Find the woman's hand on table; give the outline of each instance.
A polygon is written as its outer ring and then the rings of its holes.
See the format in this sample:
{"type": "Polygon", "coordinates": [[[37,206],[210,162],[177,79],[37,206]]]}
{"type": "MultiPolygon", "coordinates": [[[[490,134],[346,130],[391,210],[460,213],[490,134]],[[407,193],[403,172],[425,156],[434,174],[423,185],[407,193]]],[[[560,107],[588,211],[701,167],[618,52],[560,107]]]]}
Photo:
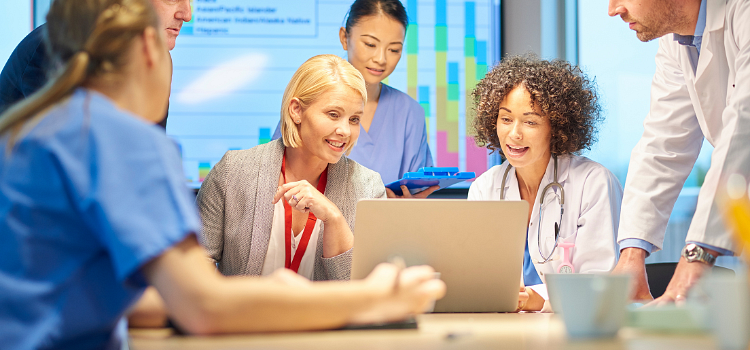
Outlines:
{"type": "Polygon", "coordinates": [[[427,266],[415,266],[401,270],[393,264],[382,263],[377,266],[364,281],[366,289],[374,293],[374,298],[367,308],[357,314],[350,322],[355,323],[370,323],[394,321],[402,320],[409,316],[422,313],[432,302],[445,296],[446,286],[444,282],[435,278],[434,268],[427,266]]]}
{"type": "Polygon", "coordinates": [[[431,194],[441,188],[437,185],[431,186],[420,192],[413,194],[411,194],[408,188],[404,184],[401,187],[402,192],[402,196],[397,195],[390,189],[386,187],[387,198],[421,198],[419,199],[427,198],[431,194]]]}
{"type": "Polygon", "coordinates": [[[518,303],[518,308],[514,311],[517,312],[524,310],[528,302],[529,298],[529,294],[526,290],[526,287],[522,284],[520,287],[518,303]]]}
{"type": "Polygon", "coordinates": [[[545,299],[532,288],[525,286],[522,278],[519,292],[518,307],[515,312],[524,311],[541,311],[543,308],[545,303],[545,299]]]}

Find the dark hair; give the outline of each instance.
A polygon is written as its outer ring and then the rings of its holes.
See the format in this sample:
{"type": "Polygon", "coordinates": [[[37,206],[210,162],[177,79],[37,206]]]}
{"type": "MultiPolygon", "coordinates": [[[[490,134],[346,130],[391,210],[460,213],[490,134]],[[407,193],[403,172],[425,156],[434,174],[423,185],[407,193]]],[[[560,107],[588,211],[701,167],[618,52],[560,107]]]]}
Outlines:
{"type": "Polygon", "coordinates": [[[555,154],[576,153],[584,149],[589,149],[596,141],[597,125],[603,120],[594,82],[588,79],[579,68],[563,60],[544,61],[531,54],[526,55],[506,57],[479,82],[473,92],[476,114],[473,125],[477,136],[475,140],[478,146],[485,146],[492,151],[498,151],[504,158],[497,132],[497,125],[499,106],[508,94],[518,86],[524,87],[531,96],[532,105],[540,108],[543,115],[549,119],[551,126],[551,134],[550,151],[555,154]]]}
{"type": "Polygon", "coordinates": [[[408,18],[407,13],[401,1],[397,0],[355,0],[351,6],[345,22],[345,28],[348,34],[350,32],[352,27],[356,26],[359,21],[363,18],[380,14],[384,14],[402,24],[406,30],[408,23],[408,18]]]}

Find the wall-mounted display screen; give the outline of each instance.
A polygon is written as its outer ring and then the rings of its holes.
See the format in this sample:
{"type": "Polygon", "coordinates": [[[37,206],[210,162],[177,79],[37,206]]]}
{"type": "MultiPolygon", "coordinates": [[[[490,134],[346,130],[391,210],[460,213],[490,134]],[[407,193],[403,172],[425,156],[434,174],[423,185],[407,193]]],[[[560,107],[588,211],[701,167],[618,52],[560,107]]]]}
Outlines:
{"type": "MultiPolygon", "coordinates": [[[[193,17],[183,28],[172,53],[174,69],[167,133],[180,144],[187,181],[197,188],[208,172],[227,150],[246,149],[269,141],[278,123],[282,94],[294,71],[308,58],[320,54],[346,55],[339,42],[338,34],[352,1],[323,0],[270,1],[265,0],[193,0],[193,17]]],[[[385,82],[395,88],[407,93],[422,105],[425,112],[430,145],[436,166],[457,166],[463,171],[475,171],[478,175],[487,169],[489,160],[486,149],[475,147],[473,139],[467,132],[467,119],[471,117],[471,104],[467,102],[467,95],[484,75],[489,64],[493,62],[499,23],[493,22],[493,12],[499,10],[492,0],[461,1],[425,1],[409,0],[403,2],[410,17],[403,55],[395,71],[385,82]]]]}

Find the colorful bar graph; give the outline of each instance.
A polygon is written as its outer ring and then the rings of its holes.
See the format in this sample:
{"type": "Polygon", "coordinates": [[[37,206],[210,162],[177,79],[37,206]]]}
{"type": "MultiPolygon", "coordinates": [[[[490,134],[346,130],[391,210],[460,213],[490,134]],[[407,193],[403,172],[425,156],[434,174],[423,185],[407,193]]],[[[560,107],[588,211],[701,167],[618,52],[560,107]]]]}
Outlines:
{"type": "Polygon", "coordinates": [[[408,22],[406,38],[407,68],[407,93],[415,100],[419,97],[417,96],[418,74],[418,52],[419,42],[417,16],[417,0],[408,0],[406,9],[407,9],[408,22]]]}
{"type": "Polygon", "coordinates": [[[459,80],[459,66],[458,62],[448,62],[448,90],[447,103],[448,139],[448,151],[458,153],[458,126],[460,93],[459,80]]]}
{"type": "Polygon", "coordinates": [[[259,136],[258,145],[267,143],[271,141],[271,129],[269,128],[259,128],[259,136]]]}
{"type": "MultiPolygon", "coordinates": [[[[499,7],[498,0],[400,0],[405,6],[408,18],[401,60],[390,77],[382,82],[406,93],[418,103],[424,111],[427,136],[435,166],[457,167],[462,171],[473,171],[480,175],[496,160],[483,148],[476,147],[473,136],[474,104],[471,94],[476,85],[486,74],[493,61],[497,43],[491,40],[499,28],[496,17],[491,13],[499,7]]],[[[270,142],[278,117],[278,106],[255,107],[246,118],[235,117],[245,113],[247,104],[237,98],[261,99],[264,104],[273,91],[280,95],[284,85],[264,86],[264,82],[248,85],[248,89],[225,95],[235,104],[226,106],[216,101],[193,105],[186,102],[172,104],[175,117],[184,116],[183,128],[172,128],[185,133],[174,136],[182,142],[183,167],[192,185],[200,184],[225,151],[245,149],[270,142]],[[207,112],[206,117],[225,112],[233,117],[227,119],[227,125],[203,130],[193,125],[196,112],[207,112]]],[[[214,38],[202,34],[201,16],[194,16],[192,21],[183,24],[182,33],[190,43],[186,47],[207,56],[205,64],[193,60],[198,54],[175,55],[175,72],[185,80],[194,78],[194,66],[206,72],[229,57],[246,54],[247,42],[260,43],[258,51],[273,57],[288,54],[288,47],[277,46],[278,38],[261,35],[214,38]],[[196,49],[203,47],[220,47],[221,54],[196,49]]],[[[284,36],[284,40],[294,42],[293,49],[309,57],[316,54],[319,38],[284,36]]],[[[344,12],[349,9],[350,2],[324,1],[319,6],[322,11],[344,12]]],[[[290,68],[288,62],[280,63],[273,59],[268,68],[281,75],[291,76],[294,70],[290,68]]],[[[210,0],[220,12],[223,4],[244,2],[241,0],[210,0]]],[[[193,6],[207,2],[202,0],[189,0],[193,6]]],[[[199,95],[199,89],[187,91],[199,95]]]]}
{"type": "MultiPolygon", "coordinates": [[[[194,27],[193,27],[195,19],[195,16],[192,16],[190,21],[183,23],[182,28],[181,26],[180,34],[186,35],[190,35],[194,34],[194,27]]],[[[190,0],[191,12],[192,14],[192,10],[194,7],[194,3],[193,5],[194,0],[190,0]]]]}
{"type": "MultiPolygon", "coordinates": [[[[448,50],[447,35],[446,0],[437,0],[435,4],[436,8],[435,47],[435,53],[436,97],[436,128],[438,133],[447,133],[447,110],[446,106],[447,102],[447,48],[448,50]]],[[[439,136],[437,142],[437,148],[447,149],[446,142],[441,142],[439,136]]],[[[440,164],[441,160],[438,155],[437,163],[440,164]]]]}
{"type": "Polygon", "coordinates": [[[481,80],[486,75],[488,66],[487,61],[487,41],[476,41],[476,76],[477,81],[481,80]]]}
{"type": "Polygon", "coordinates": [[[466,138],[466,171],[472,171],[478,174],[482,173],[487,170],[488,164],[488,154],[487,150],[476,145],[474,137],[467,134],[466,138]]]}
{"type": "MultiPolygon", "coordinates": [[[[449,152],[444,148],[439,147],[437,151],[438,155],[438,166],[443,167],[458,167],[458,154],[449,152]]],[[[438,145],[443,145],[447,144],[448,140],[448,133],[445,131],[437,131],[437,141],[438,145]]]]}
{"type": "Polygon", "coordinates": [[[200,162],[198,167],[199,173],[199,181],[202,183],[208,174],[211,168],[211,164],[208,162],[200,162]]]}
{"type": "Polygon", "coordinates": [[[456,95],[455,107],[450,98],[451,90],[457,91],[458,85],[458,65],[454,66],[456,72],[450,71],[451,64],[447,63],[448,43],[447,0],[437,0],[435,4],[436,13],[435,40],[436,68],[436,119],[437,128],[436,132],[437,146],[437,165],[445,167],[458,167],[458,104],[456,95]],[[450,73],[455,73],[455,81],[450,81],[450,73]]]}
{"type": "Polygon", "coordinates": [[[467,103],[465,105],[465,117],[466,125],[470,126],[474,116],[473,104],[467,102],[471,100],[471,94],[475,87],[477,82],[476,71],[476,53],[475,46],[476,42],[475,31],[475,3],[472,1],[467,1],[464,3],[465,17],[464,55],[465,67],[465,95],[467,103]]]}
{"type": "Polygon", "coordinates": [[[426,132],[429,136],[430,132],[429,125],[430,125],[429,120],[431,114],[430,109],[430,86],[419,86],[418,91],[418,101],[420,105],[424,110],[425,114],[426,132]]]}
{"type": "Polygon", "coordinates": [[[459,167],[458,132],[459,104],[459,66],[457,62],[448,62],[446,114],[445,129],[442,131],[438,129],[438,158],[439,166],[452,167],[459,167]],[[446,136],[440,136],[441,131],[446,136]]]}
{"type": "Polygon", "coordinates": [[[473,135],[473,123],[475,116],[474,106],[471,95],[476,86],[478,81],[483,77],[486,72],[486,41],[476,41],[475,27],[476,9],[474,1],[467,1],[464,3],[465,17],[464,56],[465,70],[465,131],[465,152],[466,171],[472,171],[478,174],[482,173],[487,170],[487,153],[486,149],[476,146],[473,135]]]}

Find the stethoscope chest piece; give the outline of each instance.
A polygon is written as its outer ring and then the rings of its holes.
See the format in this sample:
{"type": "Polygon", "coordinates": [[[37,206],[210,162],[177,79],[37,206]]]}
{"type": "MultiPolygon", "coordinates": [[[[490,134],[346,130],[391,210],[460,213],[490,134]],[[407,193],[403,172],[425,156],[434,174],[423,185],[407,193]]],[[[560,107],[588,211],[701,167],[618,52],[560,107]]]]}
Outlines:
{"type": "MultiPolygon", "coordinates": [[[[558,181],[558,164],[557,155],[553,153],[554,169],[554,173],[553,181],[545,186],[541,194],[539,201],[539,221],[537,225],[537,237],[539,254],[542,259],[535,262],[542,264],[546,263],[553,258],[555,251],[558,246],[570,246],[564,249],[565,262],[557,269],[559,273],[574,273],[573,267],[569,260],[570,254],[569,249],[574,248],[574,243],[565,243],[559,244],[560,234],[564,210],[564,188],[558,181]],[[548,190],[550,189],[554,192],[556,188],[560,194],[558,197],[560,208],[560,220],[554,224],[554,246],[547,256],[542,251],[541,229],[542,225],[542,214],[544,202],[544,198],[548,190]],[[567,272],[562,272],[563,270],[567,272]]],[[[505,199],[505,184],[512,165],[508,164],[502,179],[500,196],[502,201],[505,199]]]]}

